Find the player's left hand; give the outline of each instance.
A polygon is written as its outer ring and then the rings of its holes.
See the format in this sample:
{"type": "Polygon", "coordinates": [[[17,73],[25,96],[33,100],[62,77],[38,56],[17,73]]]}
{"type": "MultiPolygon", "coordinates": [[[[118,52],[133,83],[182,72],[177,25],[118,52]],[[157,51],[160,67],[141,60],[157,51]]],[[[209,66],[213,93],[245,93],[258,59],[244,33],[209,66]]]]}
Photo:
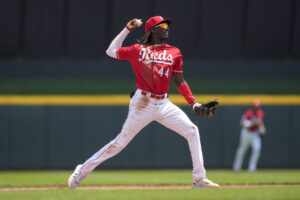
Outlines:
{"type": "Polygon", "coordinates": [[[258,130],[261,135],[265,135],[266,133],[266,129],[263,123],[259,126],[258,130]]]}
{"type": "Polygon", "coordinates": [[[130,31],[132,31],[136,29],[137,28],[141,27],[143,23],[142,20],[143,19],[137,19],[135,18],[131,20],[127,23],[126,28],[130,31]]]}
{"type": "Polygon", "coordinates": [[[194,111],[197,117],[210,117],[214,115],[216,111],[218,105],[218,101],[214,100],[215,101],[211,101],[207,103],[200,104],[196,102],[197,103],[194,103],[193,107],[193,111],[194,111]]]}

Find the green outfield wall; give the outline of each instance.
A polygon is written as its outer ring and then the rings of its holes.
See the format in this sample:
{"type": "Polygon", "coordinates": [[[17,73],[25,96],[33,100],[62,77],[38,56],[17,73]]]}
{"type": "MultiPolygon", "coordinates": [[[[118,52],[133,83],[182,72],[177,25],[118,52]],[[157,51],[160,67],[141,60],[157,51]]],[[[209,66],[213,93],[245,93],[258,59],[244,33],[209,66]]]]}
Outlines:
{"type": "MultiPolygon", "coordinates": [[[[2,102],[0,106],[0,169],[57,169],[72,168],[77,164],[83,162],[100,148],[114,138],[119,132],[126,117],[128,109],[127,105],[89,105],[85,104],[79,105],[60,105],[26,104],[6,104],[2,102]]],[[[187,143],[182,137],[153,121],[138,134],[128,146],[120,154],[104,163],[100,168],[191,168],[191,160],[187,143]]],[[[267,168],[300,167],[300,119],[298,115],[300,111],[300,107],[296,99],[294,103],[287,103],[280,105],[265,103],[263,107],[266,114],[265,123],[268,133],[262,137],[262,152],[258,167],[267,168]]],[[[214,117],[199,120],[199,127],[206,168],[227,168],[231,167],[235,152],[238,144],[240,131],[239,123],[241,115],[250,106],[241,99],[239,105],[232,105],[225,103],[221,105],[214,117]]],[[[194,116],[189,106],[178,103],[181,108],[194,120],[194,116]]]]}

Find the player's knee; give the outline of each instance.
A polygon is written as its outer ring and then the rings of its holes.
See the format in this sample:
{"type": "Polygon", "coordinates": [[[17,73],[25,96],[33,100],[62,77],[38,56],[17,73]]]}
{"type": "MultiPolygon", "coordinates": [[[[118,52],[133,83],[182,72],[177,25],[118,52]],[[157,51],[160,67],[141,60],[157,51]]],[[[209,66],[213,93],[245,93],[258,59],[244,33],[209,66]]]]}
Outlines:
{"type": "Polygon", "coordinates": [[[260,152],[261,148],[260,146],[255,146],[253,149],[254,152],[260,152]]]}
{"type": "Polygon", "coordinates": [[[261,145],[262,144],[258,143],[252,146],[253,150],[254,151],[258,151],[258,153],[261,149],[261,145]]]}
{"type": "Polygon", "coordinates": [[[192,125],[192,129],[194,134],[198,134],[199,132],[198,127],[196,125],[192,125]]]}
{"type": "Polygon", "coordinates": [[[192,125],[188,130],[185,136],[185,137],[187,140],[192,139],[196,136],[200,135],[199,134],[199,131],[197,126],[196,125],[192,125]]]}

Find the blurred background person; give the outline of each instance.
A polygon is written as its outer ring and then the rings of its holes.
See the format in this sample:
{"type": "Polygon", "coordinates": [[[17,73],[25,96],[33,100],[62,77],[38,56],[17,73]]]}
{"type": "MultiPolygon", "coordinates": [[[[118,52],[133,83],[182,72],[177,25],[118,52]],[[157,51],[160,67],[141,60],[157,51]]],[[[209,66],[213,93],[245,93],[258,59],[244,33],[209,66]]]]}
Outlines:
{"type": "Polygon", "coordinates": [[[251,144],[252,151],[249,162],[248,167],[249,172],[255,172],[257,168],[257,163],[260,156],[261,148],[261,139],[260,135],[265,134],[266,130],[263,121],[264,116],[264,112],[261,108],[261,103],[259,99],[255,99],[252,104],[252,108],[247,110],[243,115],[240,123],[242,128],[241,129],[240,139],[238,148],[236,152],[235,159],[233,165],[233,170],[237,173],[239,173],[242,167],[243,162],[246,152],[251,144]]]}

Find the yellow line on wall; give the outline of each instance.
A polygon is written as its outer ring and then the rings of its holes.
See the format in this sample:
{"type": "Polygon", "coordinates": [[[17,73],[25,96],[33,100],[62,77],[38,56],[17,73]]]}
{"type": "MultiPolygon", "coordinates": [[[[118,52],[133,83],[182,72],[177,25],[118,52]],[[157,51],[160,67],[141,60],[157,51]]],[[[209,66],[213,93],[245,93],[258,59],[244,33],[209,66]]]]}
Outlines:
{"type": "Polygon", "coordinates": [[[260,99],[263,105],[300,105],[300,95],[196,95],[197,100],[198,99],[203,99],[205,103],[206,101],[215,99],[219,100],[219,101],[221,105],[251,105],[254,99],[260,99]]]}
{"type": "MultiPolygon", "coordinates": [[[[95,105],[103,106],[110,105],[128,105],[130,100],[129,95],[0,95],[0,105],[57,105],[66,106],[71,105],[80,105],[84,106],[95,105]]],[[[256,98],[260,99],[263,105],[300,105],[300,95],[219,95],[208,94],[206,95],[194,95],[200,103],[205,101],[217,99],[220,103],[220,105],[250,105],[253,101],[256,98]]],[[[169,98],[174,104],[181,105],[187,105],[186,101],[181,95],[177,94],[171,94],[169,98]]]]}
{"type": "Polygon", "coordinates": [[[0,96],[0,104],[5,105],[128,105],[130,100],[129,95],[27,95],[21,96],[17,95],[9,96],[11,95],[7,96],[0,96]]]}

